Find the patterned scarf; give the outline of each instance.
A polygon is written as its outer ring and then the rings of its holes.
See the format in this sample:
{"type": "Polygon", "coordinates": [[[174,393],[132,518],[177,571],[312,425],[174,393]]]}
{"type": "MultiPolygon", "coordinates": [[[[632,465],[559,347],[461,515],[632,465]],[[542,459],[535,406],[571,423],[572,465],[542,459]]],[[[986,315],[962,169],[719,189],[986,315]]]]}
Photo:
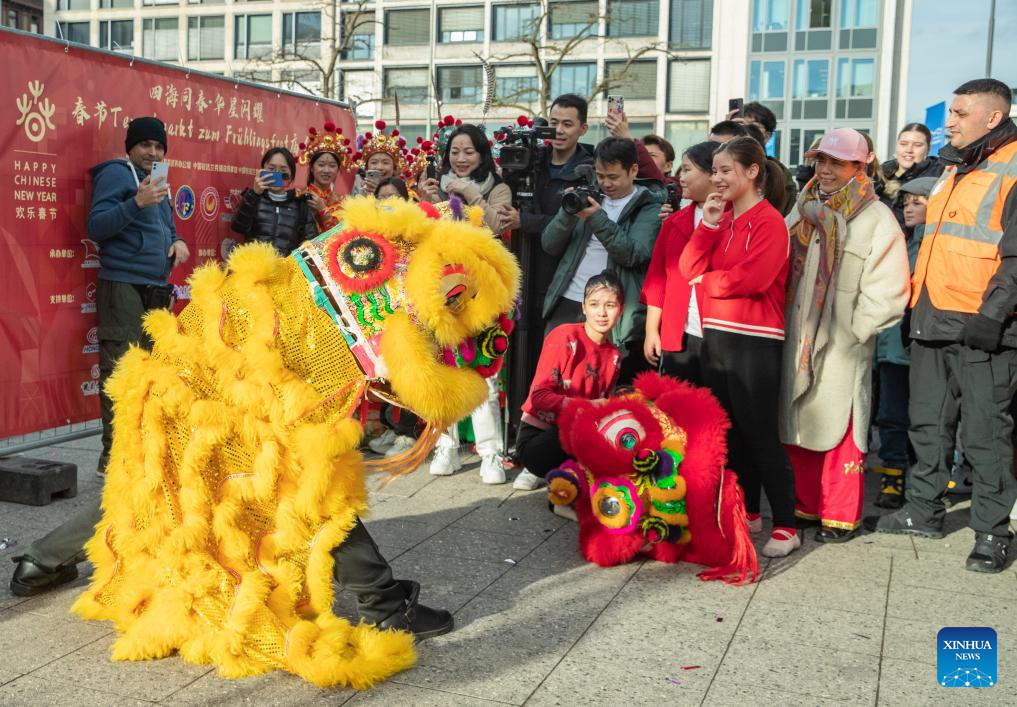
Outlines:
{"type": "Polygon", "coordinates": [[[836,278],[848,224],[856,215],[877,199],[872,182],[861,173],[824,201],[820,195],[818,179],[814,177],[804,188],[796,204],[802,218],[791,229],[791,257],[787,285],[786,314],[789,319],[799,286],[810,288],[806,292],[809,296],[803,300],[809,308],[804,318],[800,334],[801,346],[799,359],[795,370],[792,400],[797,399],[811,388],[813,360],[825,346],[829,339],[821,325],[829,317],[828,306],[833,301],[827,295],[836,278]],[[802,283],[809,247],[817,228],[819,235],[819,261],[815,282],[802,283]]]}

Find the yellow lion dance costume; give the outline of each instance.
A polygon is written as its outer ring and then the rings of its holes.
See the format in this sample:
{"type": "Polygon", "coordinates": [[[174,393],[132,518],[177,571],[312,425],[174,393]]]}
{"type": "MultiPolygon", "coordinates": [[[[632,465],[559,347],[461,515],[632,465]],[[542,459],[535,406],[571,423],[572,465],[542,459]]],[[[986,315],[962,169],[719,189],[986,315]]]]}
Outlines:
{"type": "Polygon", "coordinates": [[[283,668],[319,686],[346,685],[362,689],[414,664],[411,634],[352,624],[333,614],[332,554],[367,505],[363,461],[358,451],[362,428],[351,416],[369,390],[407,408],[429,423],[418,447],[376,469],[410,472],[432,447],[438,431],[472,411],[488,394],[481,372],[495,371],[505,347],[506,319],[517,293],[520,273],[514,259],[472,213],[467,220],[440,219],[432,207],[366,198],[347,200],[342,224],[283,259],[261,243],[236,249],[225,268],[211,263],[196,270],[191,280],[192,301],[177,318],[166,310],[150,313],[144,324],[155,345],[150,353],[134,347],[122,359],[107,386],[116,408],[113,446],[103,498],[103,518],[85,550],[96,568],[89,588],[72,607],[83,618],[112,620],[119,635],[112,658],[122,660],[158,659],[176,652],[190,663],[215,664],[223,677],[249,676],[283,668]]]}

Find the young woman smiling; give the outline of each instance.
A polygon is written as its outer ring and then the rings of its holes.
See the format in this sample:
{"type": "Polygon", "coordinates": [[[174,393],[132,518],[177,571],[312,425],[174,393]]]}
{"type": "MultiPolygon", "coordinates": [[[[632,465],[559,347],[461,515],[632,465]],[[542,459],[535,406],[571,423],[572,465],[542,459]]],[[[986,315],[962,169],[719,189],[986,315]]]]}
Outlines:
{"type": "Polygon", "coordinates": [[[700,355],[703,337],[701,316],[702,288],[692,287],[679,271],[680,256],[702,218],[704,202],[713,190],[711,181],[713,156],[718,143],[707,141],[688,148],[682,156],[679,169],[679,179],[683,196],[691,200],[690,204],[673,214],[664,221],[657,239],[642,290],[642,300],[647,306],[644,349],[645,359],[662,372],[701,386],[702,378],[700,355]]]}
{"type": "Polygon", "coordinates": [[[703,218],[679,259],[680,274],[703,292],[702,313],[703,334],[702,355],[703,379],[732,419],[728,437],[729,459],[743,486],[750,530],[760,532],[760,487],[764,488],[773,514],[773,533],[761,552],[768,557],[784,556],[801,546],[794,519],[794,482],[790,463],[778,436],[777,411],[784,326],[784,292],[788,266],[788,233],[780,212],[773,206],[783,198],[783,176],[768,164],[763,148],[750,137],[737,137],[719,147],[713,158],[713,191],[703,204],[703,218]]]}
{"type": "Polygon", "coordinates": [[[471,124],[465,124],[458,127],[451,137],[442,158],[441,179],[427,178],[419,185],[423,199],[433,203],[447,200],[451,194],[458,194],[466,204],[484,209],[484,222],[493,232],[497,232],[499,209],[503,206],[511,206],[512,196],[511,190],[498,175],[488,139],[481,129],[471,124]]]}

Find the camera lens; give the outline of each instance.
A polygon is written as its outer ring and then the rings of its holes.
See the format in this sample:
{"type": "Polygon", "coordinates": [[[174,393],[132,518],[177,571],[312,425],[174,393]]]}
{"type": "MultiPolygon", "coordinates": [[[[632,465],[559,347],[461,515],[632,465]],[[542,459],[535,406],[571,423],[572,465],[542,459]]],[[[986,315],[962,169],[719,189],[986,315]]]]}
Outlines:
{"type": "Polygon", "coordinates": [[[585,191],[581,190],[575,190],[575,191],[563,193],[561,205],[563,210],[570,215],[575,215],[588,206],[585,196],[585,191]]]}

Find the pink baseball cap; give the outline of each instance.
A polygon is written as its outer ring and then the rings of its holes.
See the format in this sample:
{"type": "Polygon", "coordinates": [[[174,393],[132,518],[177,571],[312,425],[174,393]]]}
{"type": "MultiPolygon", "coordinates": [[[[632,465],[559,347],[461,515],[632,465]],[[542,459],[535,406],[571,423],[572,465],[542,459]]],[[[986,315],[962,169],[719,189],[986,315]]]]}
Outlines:
{"type": "Polygon", "coordinates": [[[849,128],[838,128],[828,132],[823,135],[817,148],[805,152],[805,158],[812,159],[822,153],[841,161],[853,161],[865,163],[869,157],[870,150],[865,136],[856,130],[849,128]]]}

